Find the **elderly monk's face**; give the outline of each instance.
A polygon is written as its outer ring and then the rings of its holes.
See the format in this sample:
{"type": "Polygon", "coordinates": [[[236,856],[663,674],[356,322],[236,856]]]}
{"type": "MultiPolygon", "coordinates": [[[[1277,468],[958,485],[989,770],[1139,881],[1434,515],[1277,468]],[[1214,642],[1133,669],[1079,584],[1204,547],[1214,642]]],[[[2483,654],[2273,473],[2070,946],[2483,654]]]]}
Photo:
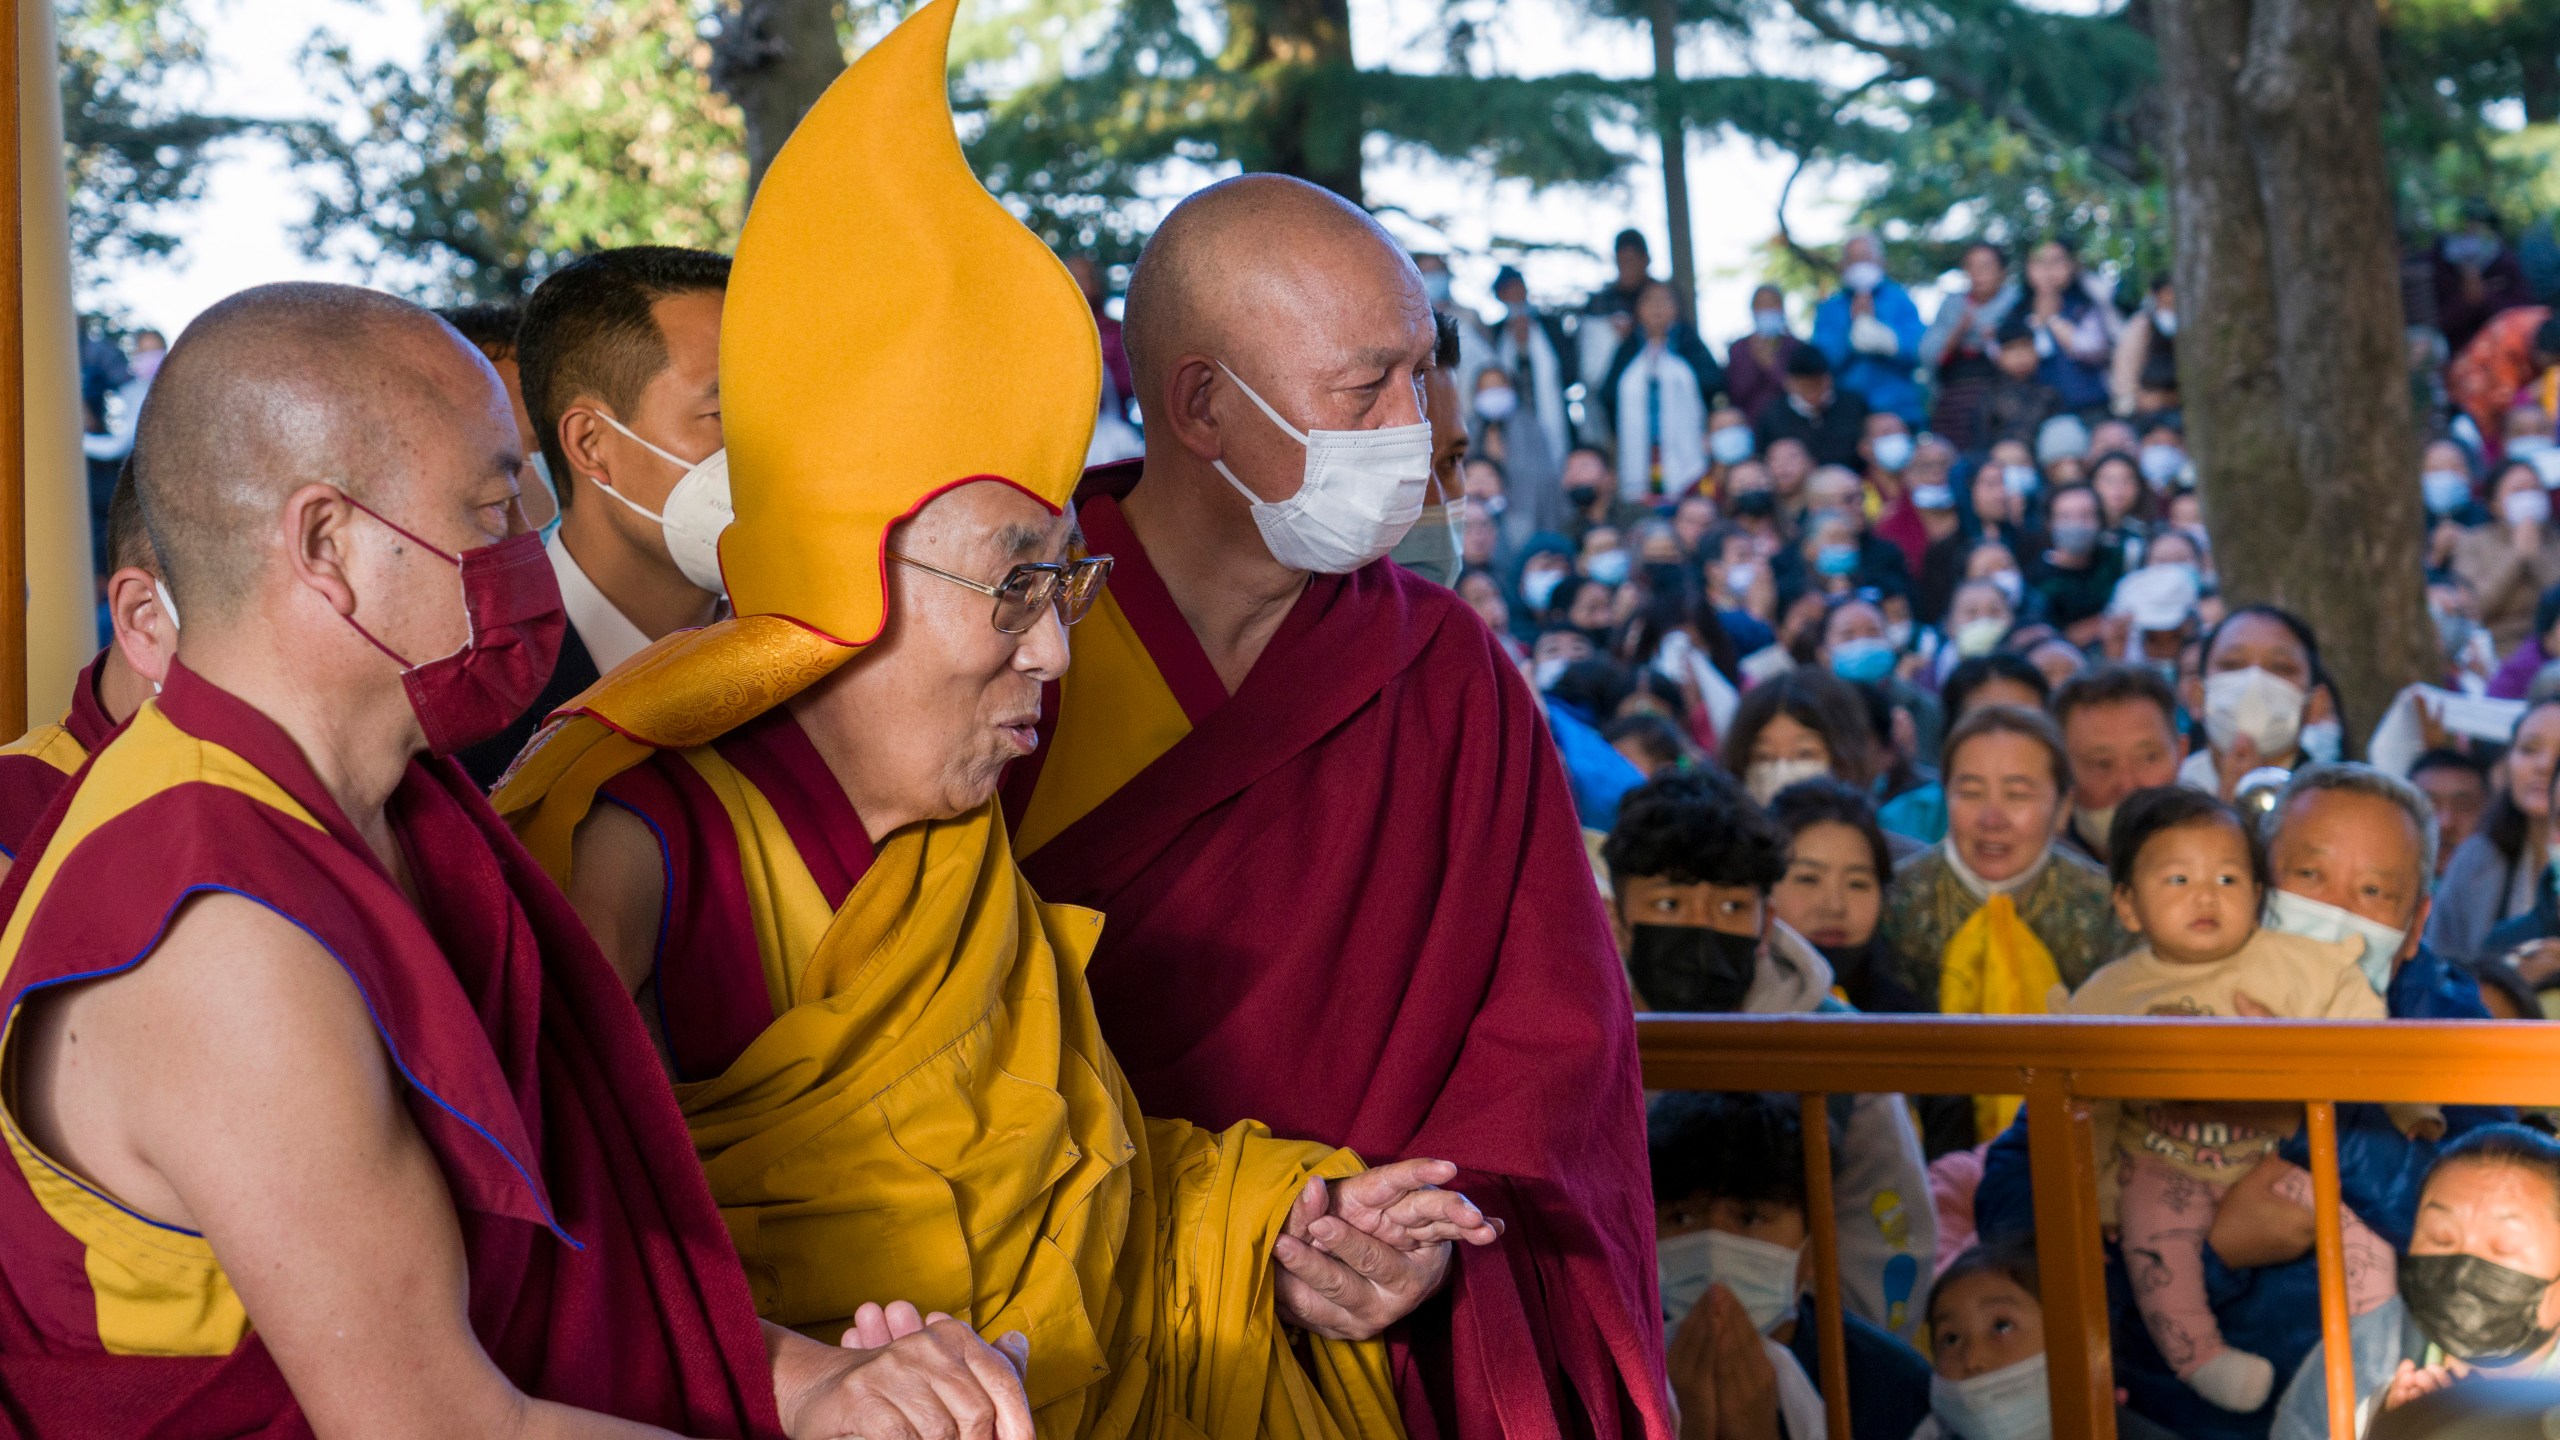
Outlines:
{"type": "MultiPolygon", "coordinates": [[[[1286,264],[1266,265],[1244,279],[1219,325],[1219,359],[1298,430],[1365,430],[1427,421],[1426,383],[1436,343],[1433,313],[1414,266],[1396,249],[1365,234],[1312,234],[1286,264]]],[[[1219,383],[1210,387],[1223,460],[1265,501],[1284,502],[1301,488],[1306,451],[1270,422],[1235,385],[1219,383]]]]}
{"type": "MultiPolygon", "coordinates": [[[[517,498],[524,456],[506,392],[488,361],[457,337],[422,330],[385,342],[413,349],[409,358],[436,404],[416,406],[400,419],[399,462],[382,473],[353,476],[353,494],[378,512],[448,554],[458,555],[505,539],[523,526],[517,498]]],[[[344,581],[352,591],[352,618],[413,666],[452,654],[471,640],[459,573],[453,564],[404,538],[379,521],[342,503],[333,506],[333,531],[343,551],[344,581]]],[[[349,632],[366,654],[379,653],[349,632]]]]}
{"type": "MultiPolygon", "coordinates": [[[[957,817],[992,797],[1004,766],[1036,749],[1043,685],[1063,674],[1070,659],[1065,629],[1052,608],[1022,634],[1005,634],[993,625],[994,599],[921,570],[892,563],[886,571],[890,620],[881,639],[813,691],[808,703],[832,708],[866,733],[861,789],[866,808],[887,805],[894,815],[864,814],[868,823],[957,817]]],[[[945,493],[890,533],[892,551],[991,587],[1001,585],[1015,564],[1064,559],[1072,522],[1011,485],[985,480],[945,493]]]]}

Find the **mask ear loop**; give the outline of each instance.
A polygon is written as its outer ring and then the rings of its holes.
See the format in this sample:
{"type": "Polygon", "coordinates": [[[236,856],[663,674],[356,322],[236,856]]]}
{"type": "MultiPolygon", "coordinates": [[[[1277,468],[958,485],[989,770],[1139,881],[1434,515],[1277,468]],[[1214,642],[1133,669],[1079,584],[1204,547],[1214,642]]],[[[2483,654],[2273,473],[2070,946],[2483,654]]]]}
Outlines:
{"type": "MultiPolygon", "coordinates": [[[[711,456],[697,462],[688,462],[639,436],[617,419],[604,411],[592,409],[588,411],[631,441],[678,468],[687,477],[708,462],[711,456]]],[[[588,474],[585,479],[641,516],[665,528],[665,522],[662,511],[652,511],[622,493],[618,488],[605,482],[600,476],[588,474]]]]}
{"type": "MultiPolygon", "coordinates": [[[[463,563],[461,558],[434,545],[370,507],[340,486],[340,494],[350,505],[459,570],[463,563]]],[[[404,674],[418,668],[376,637],[351,615],[341,615],[347,624],[401,668],[404,674]]],[[[467,635],[461,650],[467,650],[476,639],[476,622],[471,615],[466,598],[465,608],[467,635]]]]}

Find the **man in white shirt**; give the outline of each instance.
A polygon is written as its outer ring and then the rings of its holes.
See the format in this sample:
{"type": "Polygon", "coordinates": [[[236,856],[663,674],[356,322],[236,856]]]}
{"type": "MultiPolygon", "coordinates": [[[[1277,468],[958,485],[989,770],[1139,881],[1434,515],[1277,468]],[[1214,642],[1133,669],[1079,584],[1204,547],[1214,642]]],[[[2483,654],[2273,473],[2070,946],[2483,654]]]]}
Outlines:
{"type": "Polygon", "coordinates": [[[599,252],[554,271],[529,298],[516,344],[524,394],[558,495],[563,521],[547,548],[570,620],[554,675],[534,704],[507,731],[458,757],[476,781],[492,787],[547,715],[658,638],[715,620],[723,603],[713,543],[726,517],[727,495],[718,381],[720,317],[730,261],[712,252],[646,245],[599,252]]]}

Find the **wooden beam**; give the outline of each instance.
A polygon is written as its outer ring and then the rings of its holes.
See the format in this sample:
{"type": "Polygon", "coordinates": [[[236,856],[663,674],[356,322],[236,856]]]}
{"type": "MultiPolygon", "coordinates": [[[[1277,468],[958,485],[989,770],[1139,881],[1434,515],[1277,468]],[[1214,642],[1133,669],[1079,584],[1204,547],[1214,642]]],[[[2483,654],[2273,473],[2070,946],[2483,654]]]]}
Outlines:
{"type": "Polygon", "coordinates": [[[2560,1028],[2491,1021],[2333,1021],[2063,1017],[1744,1015],[1644,1015],[1637,1017],[1646,1086],[1656,1089],[1807,1091],[1974,1095],[2028,1093],[2027,1076],[2045,1071],[2070,1074],[2070,1094],[2081,1099],[2392,1102],[2560,1107],[2560,1028]]]}

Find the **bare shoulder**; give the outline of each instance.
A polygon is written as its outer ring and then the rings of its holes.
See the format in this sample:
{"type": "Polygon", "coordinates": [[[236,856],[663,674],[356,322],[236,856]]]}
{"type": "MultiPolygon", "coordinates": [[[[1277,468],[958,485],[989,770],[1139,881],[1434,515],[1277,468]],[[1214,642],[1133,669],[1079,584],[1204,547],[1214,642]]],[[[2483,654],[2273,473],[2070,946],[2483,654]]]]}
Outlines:
{"type": "Polygon", "coordinates": [[[656,834],[645,821],[617,804],[597,803],[581,821],[573,835],[571,871],[565,892],[629,991],[636,994],[652,971],[660,920],[667,900],[664,856],[656,834]]]}
{"type": "Polygon", "coordinates": [[[30,1004],[19,1100],[32,1139],[138,1211],[173,1224],[200,1230],[206,1185],[231,1190],[240,1167],[199,1166],[213,1145],[250,1142],[248,1131],[278,1126],[308,1142],[337,1143],[392,1122],[402,1123],[386,1055],[365,1000],[337,957],[301,927],[263,904],[234,894],[213,892],[188,901],[151,951],[117,973],[30,1004]]]}

